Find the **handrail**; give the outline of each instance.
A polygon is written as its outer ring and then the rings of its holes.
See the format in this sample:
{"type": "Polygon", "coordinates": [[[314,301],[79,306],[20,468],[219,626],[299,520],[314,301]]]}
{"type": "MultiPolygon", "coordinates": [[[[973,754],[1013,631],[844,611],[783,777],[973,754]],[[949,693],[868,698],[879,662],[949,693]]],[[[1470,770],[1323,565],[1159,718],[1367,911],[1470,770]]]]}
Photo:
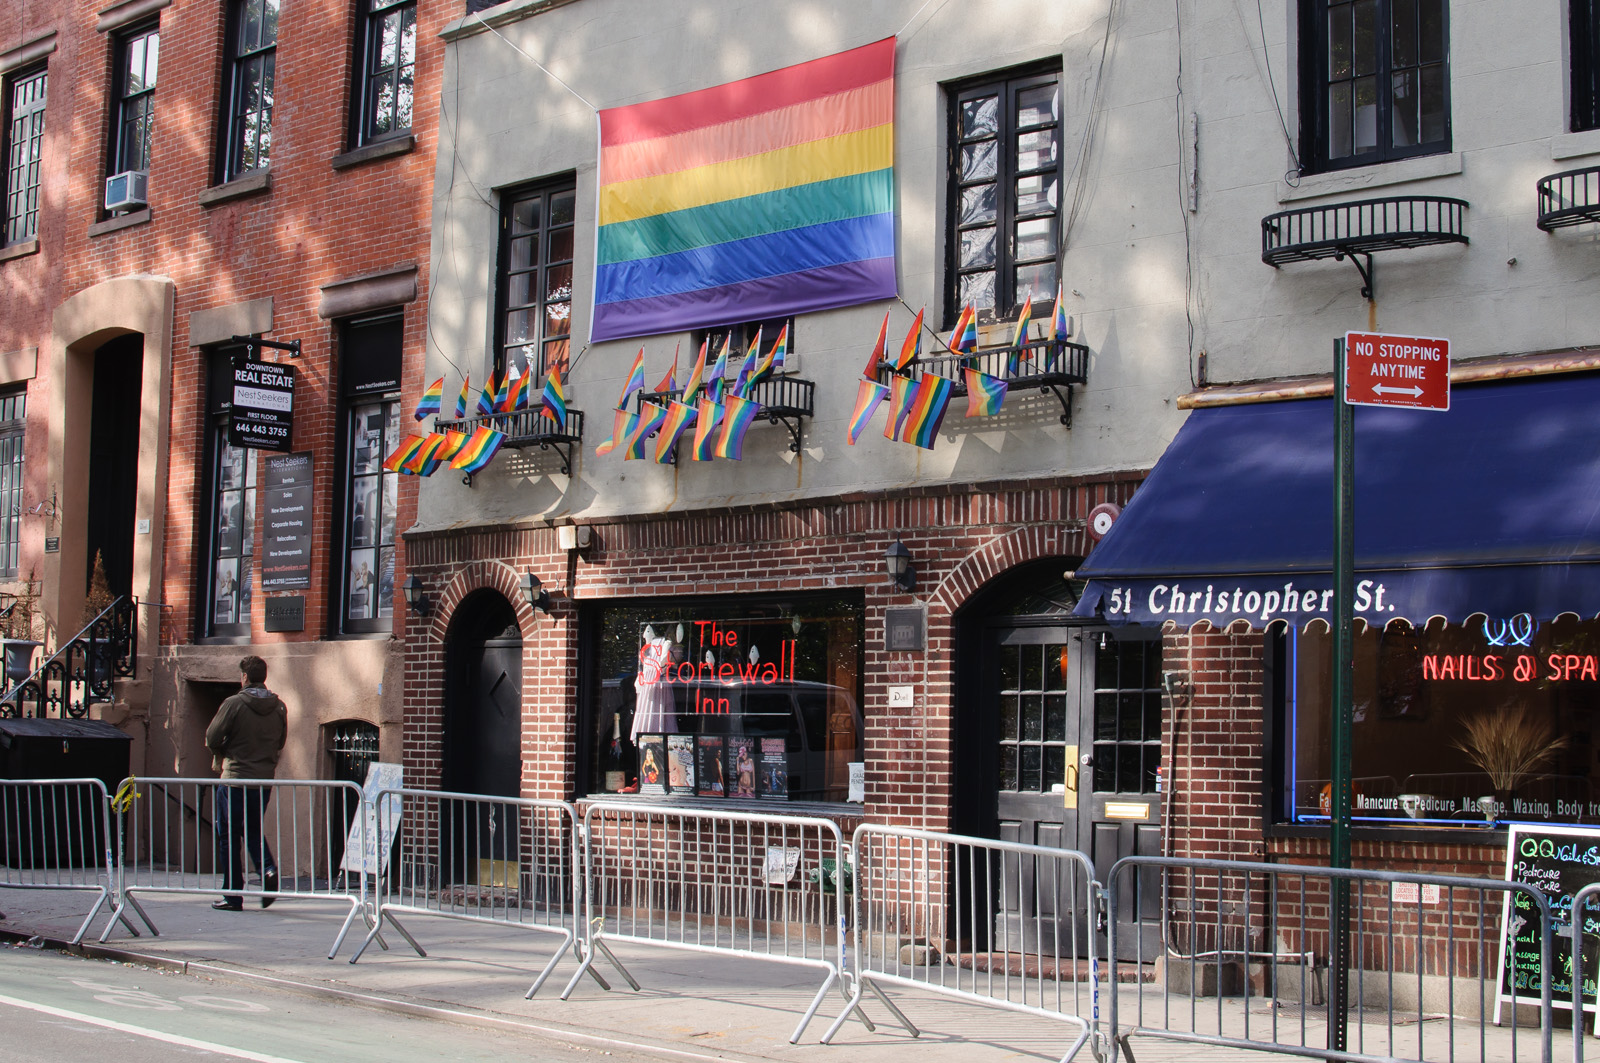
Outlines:
{"type": "Polygon", "coordinates": [[[25,702],[33,705],[32,717],[85,718],[90,701],[108,699],[116,676],[132,676],[137,649],[137,627],[133,617],[138,600],[126,595],[117,598],[39,664],[30,676],[0,695],[0,717],[22,717],[25,702]],[[75,702],[71,685],[81,683],[84,695],[75,702]],[[54,692],[52,684],[59,684],[60,693],[54,692]]]}

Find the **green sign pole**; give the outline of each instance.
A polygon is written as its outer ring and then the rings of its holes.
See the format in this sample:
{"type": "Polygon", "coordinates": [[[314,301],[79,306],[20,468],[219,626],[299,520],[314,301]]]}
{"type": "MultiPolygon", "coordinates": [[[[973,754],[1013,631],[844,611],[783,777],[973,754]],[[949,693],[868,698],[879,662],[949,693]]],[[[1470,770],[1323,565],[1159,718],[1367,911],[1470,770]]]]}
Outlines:
{"type": "MultiPolygon", "coordinates": [[[[1334,596],[1332,690],[1330,867],[1339,869],[1351,867],[1353,670],[1354,524],[1354,407],[1345,400],[1345,340],[1335,340],[1334,403],[1335,414],[1334,539],[1334,596]]],[[[1331,891],[1328,1050],[1347,1051],[1348,979],[1351,967],[1349,882],[1335,879],[1331,891]]]]}

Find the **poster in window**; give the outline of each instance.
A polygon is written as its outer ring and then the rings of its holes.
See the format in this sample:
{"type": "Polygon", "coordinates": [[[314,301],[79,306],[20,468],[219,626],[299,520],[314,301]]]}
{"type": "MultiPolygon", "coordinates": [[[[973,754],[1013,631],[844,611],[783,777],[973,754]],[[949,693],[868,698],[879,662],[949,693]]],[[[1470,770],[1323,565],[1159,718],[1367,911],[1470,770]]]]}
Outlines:
{"type": "Polygon", "coordinates": [[[353,486],[353,504],[351,530],[353,547],[367,547],[375,545],[378,528],[377,500],[378,490],[378,477],[362,477],[353,486]]]}
{"type": "Polygon", "coordinates": [[[218,561],[214,590],[214,609],[213,622],[219,624],[235,624],[234,606],[237,583],[238,561],[235,557],[218,561]]]}
{"type": "Polygon", "coordinates": [[[240,553],[245,556],[254,556],[253,532],[255,521],[255,493],[251,491],[243,492],[242,521],[240,528],[241,544],[240,553]]]}
{"type": "Polygon", "coordinates": [[[664,736],[657,734],[639,735],[638,747],[639,767],[638,766],[639,792],[644,795],[664,795],[666,791],[666,749],[664,736]]]}
{"type": "Polygon", "coordinates": [[[729,755],[731,769],[732,787],[729,796],[737,798],[754,798],[756,794],[756,764],[754,752],[755,739],[744,737],[731,739],[729,755]]]}
{"type": "Polygon", "coordinates": [[[788,772],[786,743],[784,738],[761,738],[760,743],[760,756],[758,768],[758,797],[762,799],[788,800],[788,772]]]}
{"type": "Polygon", "coordinates": [[[240,552],[243,514],[242,492],[234,490],[223,493],[218,508],[217,542],[219,554],[235,556],[240,552]]]}
{"type": "Polygon", "coordinates": [[[385,550],[383,554],[378,582],[377,615],[382,618],[391,618],[393,614],[394,570],[395,559],[393,550],[385,550]]]}
{"type": "Polygon", "coordinates": [[[348,605],[348,615],[352,618],[370,618],[377,575],[374,571],[375,550],[352,550],[349,576],[348,605]]]}
{"type": "Polygon", "coordinates": [[[667,750],[669,769],[668,785],[672,793],[689,793],[695,790],[695,762],[694,735],[674,734],[667,736],[667,750]]]}
{"type": "Polygon", "coordinates": [[[698,795],[704,797],[726,797],[726,783],[724,763],[725,739],[720,735],[702,735],[697,737],[697,749],[698,757],[697,768],[699,784],[697,790],[698,795]]]}
{"type": "Polygon", "coordinates": [[[384,476],[379,534],[379,545],[389,545],[395,541],[395,530],[397,503],[397,488],[398,474],[389,473],[384,476]]]}

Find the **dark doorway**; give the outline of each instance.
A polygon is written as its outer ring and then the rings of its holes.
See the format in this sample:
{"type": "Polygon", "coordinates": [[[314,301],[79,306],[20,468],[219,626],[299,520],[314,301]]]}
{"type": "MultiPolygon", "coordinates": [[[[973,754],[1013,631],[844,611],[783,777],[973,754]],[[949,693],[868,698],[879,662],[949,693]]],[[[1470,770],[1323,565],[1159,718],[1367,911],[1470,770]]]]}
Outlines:
{"type": "MultiPolygon", "coordinates": [[[[1160,632],[1129,629],[1117,632],[1072,616],[1078,588],[1064,575],[1076,566],[1066,557],[1022,566],[977,595],[957,620],[957,717],[955,721],[954,820],[958,833],[1085,853],[1099,881],[1120,856],[1159,853],[1161,798],[1155,792],[1161,733],[1160,632]]],[[[960,926],[974,929],[974,949],[1034,950],[1061,955],[1086,952],[1104,930],[1088,926],[1084,877],[1056,861],[1039,864],[1024,858],[990,868],[991,889],[963,903],[985,903],[989,910],[961,912],[960,926]]]]}
{"type": "Polygon", "coordinates": [[[91,406],[88,493],[86,512],[86,588],[92,585],[95,557],[100,554],[112,596],[132,594],[135,512],[137,497],[144,336],[130,333],[105,343],[95,352],[91,406]]]}
{"type": "MultiPolygon", "coordinates": [[[[457,610],[446,639],[446,692],[443,734],[442,789],[449,791],[499,797],[521,796],[521,674],[522,638],[513,608],[505,598],[492,590],[481,590],[467,597],[457,610]]],[[[442,812],[441,837],[451,881],[496,884],[516,883],[517,842],[515,824],[499,823],[490,806],[461,803],[452,808],[448,802],[442,812]]]]}
{"type": "MultiPolygon", "coordinates": [[[[353,783],[357,786],[365,786],[369,766],[379,758],[379,729],[366,721],[346,720],[328,726],[324,729],[330,765],[329,778],[335,781],[353,783]]],[[[334,797],[329,799],[327,811],[329,858],[329,868],[340,868],[350,827],[359,808],[355,802],[334,797]]],[[[347,791],[335,791],[341,798],[347,791]]]]}

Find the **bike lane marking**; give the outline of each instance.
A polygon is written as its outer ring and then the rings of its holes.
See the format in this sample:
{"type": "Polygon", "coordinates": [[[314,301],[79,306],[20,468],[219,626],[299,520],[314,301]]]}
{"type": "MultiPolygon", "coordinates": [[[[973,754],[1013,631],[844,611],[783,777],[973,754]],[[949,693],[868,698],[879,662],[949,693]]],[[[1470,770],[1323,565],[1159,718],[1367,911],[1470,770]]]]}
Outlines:
{"type": "Polygon", "coordinates": [[[0,994],[0,1004],[139,1036],[178,1046],[211,1052],[257,1063],[302,1063],[285,1057],[270,1055],[147,1028],[7,996],[0,994]]]}

